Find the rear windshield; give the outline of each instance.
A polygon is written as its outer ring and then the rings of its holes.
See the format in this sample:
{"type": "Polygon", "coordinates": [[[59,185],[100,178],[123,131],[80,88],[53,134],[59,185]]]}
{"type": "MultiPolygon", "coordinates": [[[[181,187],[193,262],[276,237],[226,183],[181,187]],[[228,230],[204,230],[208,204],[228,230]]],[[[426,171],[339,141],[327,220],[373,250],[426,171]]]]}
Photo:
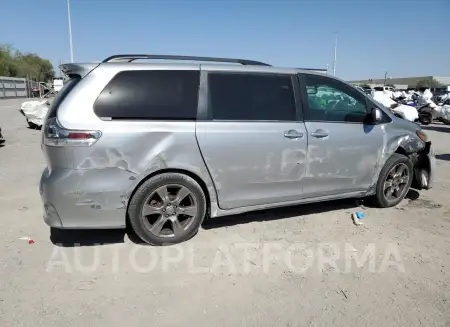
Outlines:
{"type": "Polygon", "coordinates": [[[54,100],[49,110],[47,118],[52,118],[56,117],[57,113],[57,110],[61,103],[64,99],[74,87],[81,79],[80,77],[76,77],[69,80],[58,93],[58,94],[54,100]]]}

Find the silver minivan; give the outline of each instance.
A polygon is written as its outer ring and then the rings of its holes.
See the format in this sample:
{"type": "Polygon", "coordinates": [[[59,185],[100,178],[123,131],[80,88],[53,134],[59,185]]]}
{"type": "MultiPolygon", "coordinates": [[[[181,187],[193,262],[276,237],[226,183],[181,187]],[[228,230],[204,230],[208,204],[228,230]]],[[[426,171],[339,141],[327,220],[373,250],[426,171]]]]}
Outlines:
{"type": "Polygon", "coordinates": [[[50,227],[74,229],[124,228],[128,221],[139,237],[153,245],[172,244],[187,240],[197,232],[203,220],[261,209],[337,199],[371,197],[379,207],[395,206],[404,198],[411,186],[421,189],[429,189],[432,183],[435,161],[432,147],[425,133],[418,125],[398,118],[360,91],[339,79],[309,70],[278,68],[257,61],[221,58],[156,55],[116,55],[94,64],[63,64],[60,69],[71,79],[59,93],[48,113],[42,134],[42,147],[47,163],[40,182],[40,192],[44,207],[44,220],[50,227]]]}

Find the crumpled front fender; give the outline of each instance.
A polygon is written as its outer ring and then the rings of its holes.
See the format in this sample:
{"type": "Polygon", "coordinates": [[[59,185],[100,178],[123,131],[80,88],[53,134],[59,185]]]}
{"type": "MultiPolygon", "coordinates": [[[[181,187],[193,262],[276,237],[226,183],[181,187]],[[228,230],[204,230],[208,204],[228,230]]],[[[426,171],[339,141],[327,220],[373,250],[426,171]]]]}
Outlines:
{"type": "Polygon", "coordinates": [[[392,155],[392,154],[397,152],[408,156],[413,162],[415,169],[413,186],[417,188],[427,188],[431,187],[434,170],[435,161],[434,156],[434,152],[431,146],[431,142],[424,143],[424,142],[414,135],[410,134],[402,135],[390,140],[387,137],[388,133],[384,133],[384,143],[382,151],[371,186],[366,195],[371,195],[375,193],[376,186],[381,170],[387,161],[392,155]],[[426,184],[424,181],[424,175],[427,182],[426,184]]]}
{"type": "Polygon", "coordinates": [[[427,142],[424,149],[412,154],[409,156],[414,165],[414,174],[413,187],[420,189],[424,189],[429,190],[432,186],[434,181],[435,169],[435,154],[434,149],[431,144],[431,142],[427,142]]]}

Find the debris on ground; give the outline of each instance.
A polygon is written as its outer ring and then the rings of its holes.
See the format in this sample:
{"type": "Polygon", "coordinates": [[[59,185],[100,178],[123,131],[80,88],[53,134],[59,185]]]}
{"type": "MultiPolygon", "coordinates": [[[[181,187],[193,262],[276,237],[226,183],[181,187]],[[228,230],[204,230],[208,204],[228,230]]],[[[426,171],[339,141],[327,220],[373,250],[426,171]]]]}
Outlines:
{"type": "Polygon", "coordinates": [[[18,239],[23,240],[24,240],[28,242],[28,244],[33,244],[35,243],[34,240],[30,239],[32,238],[26,237],[21,237],[18,239]]]}
{"type": "Polygon", "coordinates": [[[360,199],[357,199],[356,202],[356,206],[358,206],[362,209],[364,210],[368,209],[364,206],[364,200],[360,199]]]}
{"type": "Polygon", "coordinates": [[[360,212],[355,212],[351,214],[353,222],[356,225],[363,225],[364,223],[359,220],[362,219],[365,217],[364,213],[360,212]]]}
{"type": "Polygon", "coordinates": [[[348,299],[348,296],[344,290],[338,286],[339,289],[342,294],[344,295],[345,299],[348,299]]]}

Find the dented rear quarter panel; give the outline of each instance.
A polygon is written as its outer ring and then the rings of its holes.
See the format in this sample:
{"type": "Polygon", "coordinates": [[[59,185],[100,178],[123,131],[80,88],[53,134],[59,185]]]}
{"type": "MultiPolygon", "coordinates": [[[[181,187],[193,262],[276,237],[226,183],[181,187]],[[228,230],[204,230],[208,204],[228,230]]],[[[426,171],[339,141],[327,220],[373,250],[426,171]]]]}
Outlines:
{"type": "MultiPolygon", "coordinates": [[[[58,212],[62,211],[63,226],[75,226],[82,223],[77,217],[80,212],[80,206],[85,207],[84,214],[98,220],[100,225],[108,221],[110,226],[125,226],[125,212],[131,194],[142,181],[152,174],[164,170],[182,170],[198,176],[205,184],[212,202],[216,202],[216,197],[214,187],[202,158],[195,136],[195,122],[126,122],[127,126],[133,125],[133,130],[121,129],[122,122],[108,122],[109,125],[98,142],[93,147],[82,147],[62,148],[66,151],[67,167],[62,168],[60,163],[56,169],[50,164],[50,172],[59,176],[58,191],[54,196],[62,198],[51,201],[54,203],[66,203],[61,208],[56,207],[58,212]],[[119,209],[120,213],[114,213],[119,209]]],[[[50,152],[54,151],[64,153],[60,149],[46,146],[44,150],[50,152]]],[[[50,155],[51,158],[58,158],[50,155]]]]}
{"type": "MultiPolygon", "coordinates": [[[[195,135],[196,121],[154,121],[102,120],[94,114],[93,107],[98,95],[112,78],[120,71],[129,70],[149,69],[146,65],[132,64],[106,64],[107,69],[98,68],[82,79],[66,98],[58,109],[58,120],[63,127],[76,130],[100,130],[102,135],[98,142],[89,147],[59,147],[43,146],[48,168],[42,178],[41,184],[43,200],[53,204],[61,217],[63,228],[125,227],[126,211],[130,195],[142,181],[155,172],[170,169],[184,170],[199,177],[205,184],[212,203],[216,201],[215,190],[202,158],[195,135]]],[[[199,70],[199,65],[153,65],[152,69],[170,69],[199,70]]]]}

